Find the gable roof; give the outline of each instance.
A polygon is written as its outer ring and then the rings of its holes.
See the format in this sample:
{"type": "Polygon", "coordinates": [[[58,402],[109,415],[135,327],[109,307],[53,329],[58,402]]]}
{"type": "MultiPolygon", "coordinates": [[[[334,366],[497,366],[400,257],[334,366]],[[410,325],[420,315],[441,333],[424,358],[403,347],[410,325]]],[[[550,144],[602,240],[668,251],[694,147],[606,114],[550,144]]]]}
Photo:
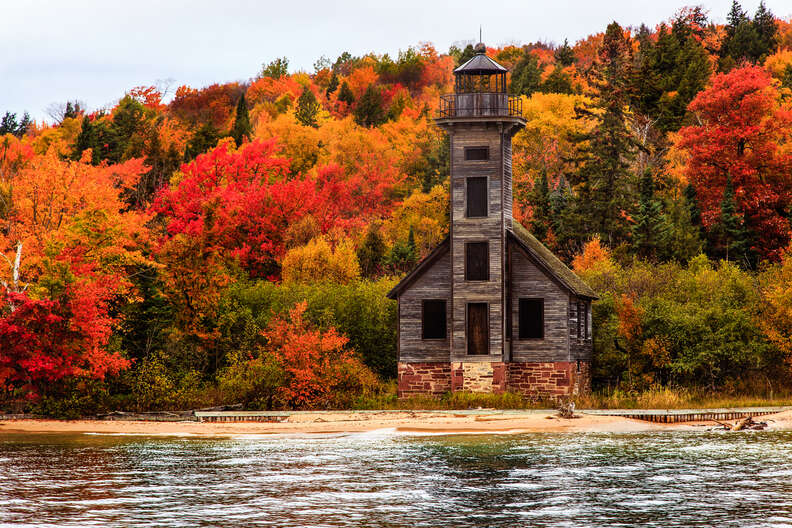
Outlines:
{"type": "MultiPolygon", "coordinates": [[[[513,220],[513,229],[507,231],[510,237],[523,248],[536,263],[547,273],[572,293],[578,296],[593,299],[599,298],[593,290],[524,227],[519,223],[513,220]]],[[[450,239],[448,235],[440,244],[414,267],[386,296],[391,299],[397,299],[398,295],[430,268],[432,264],[450,249],[450,239]]]]}
{"type": "Polygon", "coordinates": [[[414,281],[420,277],[426,270],[430,268],[432,264],[450,249],[450,237],[446,236],[444,240],[437,246],[425,257],[396,285],[392,289],[386,296],[391,299],[397,299],[397,296],[404,290],[414,281]]]}
{"type": "Polygon", "coordinates": [[[569,290],[577,296],[593,299],[599,298],[593,290],[524,227],[519,223],[513,220],[513,229],[509,231],[517,243],[533,257],[541,267],[560,282],[569,290]]]}

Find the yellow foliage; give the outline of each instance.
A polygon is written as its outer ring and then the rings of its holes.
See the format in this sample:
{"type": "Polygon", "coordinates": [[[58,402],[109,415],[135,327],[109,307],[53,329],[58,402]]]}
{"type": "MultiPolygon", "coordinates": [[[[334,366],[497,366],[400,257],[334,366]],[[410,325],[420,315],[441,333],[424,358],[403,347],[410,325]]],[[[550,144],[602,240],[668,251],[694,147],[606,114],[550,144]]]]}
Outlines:
{"type": "Polygon", "coordinates": [[[535,93],[529,98],[522,96],[523,115],[527,122],[525,129],[516,135],[513,141],[513,171],[515,198],[515,217],[522,217],[522,206],[533,183],[542,173],[546,174],[551,185],[555,184],[560,176],[568,171],[568,159],[574,158],[575,151],[583,146],[574,136],[588,131],[592,124],[586,120],[576,119],[575,107],[588,107],[592,101],[586,96],[551,93],[535,93]]]}
{"type": "Polygon", "coordinates": [[[788,49],[783,49],[767,57],[764,64],[765,68],[777,79],[781,79],[788,67],[792,66],[792,50],[788,49]]]}
{"type": "Polygon", "coordinates": [[[333,249],[325,237],[317,237],[304,246],[291,249],[286,253],[282,263],[282,273],[283,281],[287,283],[291,282],[304,283],[331,282],[344,284],[360,278],[360,269],[355,250],[350,240],[343,240],[333,249]]]}
{"type": "Polygon", "coordinates": [[[436,246],[448,234],[448,219],[449,197],[447,189],[437,184],[428,193],[416,192],[411,195],[398,207],[392,212],[391,217],[384,222],[382,230],[383,237],[388,245],[392,245],[399,241],[406,242],[412,227],[416,245],[421,257],[436,246]]]}
{"type": "Polygon", "coordinates": [[[762,291],[764,300],[763,309],[758,322],[768,339],[774,344],[787,356],[787,360],[792,364],[792,246],[784,256],[781,263],[771,268],[762,275],[762,291]]]}

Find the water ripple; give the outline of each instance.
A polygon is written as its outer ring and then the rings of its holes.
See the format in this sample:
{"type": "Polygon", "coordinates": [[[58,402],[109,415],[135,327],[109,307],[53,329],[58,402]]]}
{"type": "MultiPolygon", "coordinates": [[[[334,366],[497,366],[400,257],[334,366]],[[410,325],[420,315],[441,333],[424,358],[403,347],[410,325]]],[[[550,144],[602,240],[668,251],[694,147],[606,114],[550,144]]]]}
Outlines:
{"type": "Polygon", "coordinates": [[[309,526],[313,527],[376,526],[420,528],[441,526],[472,527],[660,526],[792,527],[792,433],[729,434],[712,433],[564,434],[421,436],[379,433],[308,436],[251,436],[223,439],[58,435],[0,436],[0,526],[309,526]]]}

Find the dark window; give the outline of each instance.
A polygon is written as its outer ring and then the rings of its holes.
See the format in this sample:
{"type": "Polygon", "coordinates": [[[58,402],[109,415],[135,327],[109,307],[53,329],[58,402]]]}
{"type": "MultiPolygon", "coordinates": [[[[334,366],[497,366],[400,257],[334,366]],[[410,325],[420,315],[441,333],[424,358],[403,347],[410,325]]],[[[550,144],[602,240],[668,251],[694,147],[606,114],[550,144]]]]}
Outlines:
{"type": "Polygon", "coordinates": [[[472,177],[467,179],[467,202],[466,217],[486,217],[488,213],[488,208],[487,177],[472,177]]]}
{"type": "Polygon", "coordinates": [[[469,303],[467,306],[467,353],[470,355],[485,355],[489,353],[488,332],[489,325],[488,318],[488,307],[486,303],[469,303]]]}
{"type": "Polygon", "coordinates": [[[543,299],[520,299],[518,312],[519,322],[519,339],[542,339],[544,336],[544,320],[543,299]]]}
{"type": "Polygon", "coordinates": [[[466,256],[465,279],[469,281],[485,281],[489,280],[489,267],[488,242],[477,242],[473,243],[466,243],[465,248],[466,256]]]}
{"type": "Polygon", "coordinates": [[[466,147],[464,151],[465,153],[465,161],[481,161],[489,159],[489,147],[466,147]]]}
{"type": "Polygon", "coordinates": [[[442,300],[424,300],[422,310],[422,339],[445,339],[447,330],[446,313],[446,301],[442,300]]]}

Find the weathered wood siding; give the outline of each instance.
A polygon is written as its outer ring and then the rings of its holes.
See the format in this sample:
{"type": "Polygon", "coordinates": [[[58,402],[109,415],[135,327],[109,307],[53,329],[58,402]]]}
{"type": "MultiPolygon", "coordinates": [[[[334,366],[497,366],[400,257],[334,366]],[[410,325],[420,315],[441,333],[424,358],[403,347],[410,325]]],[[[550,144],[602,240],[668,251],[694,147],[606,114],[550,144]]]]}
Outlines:
{"type": "Polygon", "coordinates": [[[511,249],[511,269],[512,289],[511,293],[513,338],[511,356],[513,362],[547,362],[570,361],[569,344],[569,316],[568,311],[570,294],[543,271],[535,265],[522,248],[514,244],[511,249]],[[544,339],[519,339],[519,298],[544,299],[544,339]]]}
{"type": "Polygon", "coordinates": [[[593,346],[592,341],[593,331],[592,324],[591,301],[584,299],[580,299],[573,295],[570,295],[569,302],[569,329],[570,359],[578,361],[591,361],[593,353],[593,346]],[[578,309],[579,303],[584,303],[588,309],[586,310],[588,321],[589,337],[585,338],[582,334],[578,339],[578,322],[579,316],[578,309]]]}
{"type": "Polygon", "coordinates": [[[503,226],[503,148],[502,139],[510,137],[501,132],[501,127],[496,123],[467,123],[456,127],[452,132],[451,149],[451,247],[453,305],[452,310],[452,361],[501,361],[503,356],[503,333],[504,319],[502,305],[504,231],[503,226]],[[489,304],[489,355],[468,356],[466,334],[466,305],[471,302],[484,302],[489,304]],[[489,241],[489,281],[465,281],[465,242],[489,241]],[[488,217],[466,218],[466,177],[479,176],[488,178],[488,217]],[[485,161],[465,161],[465,147],[489,147],[489,159],[485,161]]]}
{"type": "Polygon", "coordinates": [[[450,257],[450,252],[442,256],[421,276],[412,283],[399,297],[399,362],[436,362],[449,361],[451,308],[450,257]],[[447,336],[445,340],[422,340],[422,301],[426,299],[446,299],[447,336]]]}

